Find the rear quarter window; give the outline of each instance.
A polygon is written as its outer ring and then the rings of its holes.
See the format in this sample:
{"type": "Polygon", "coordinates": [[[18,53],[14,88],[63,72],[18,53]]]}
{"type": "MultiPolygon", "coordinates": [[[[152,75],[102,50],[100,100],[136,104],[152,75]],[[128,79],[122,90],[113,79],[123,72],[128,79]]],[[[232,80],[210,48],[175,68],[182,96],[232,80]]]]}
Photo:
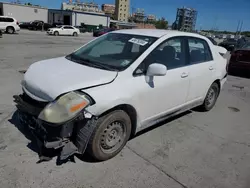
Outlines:
{"type": "Polygon", "coordinates": [[[214,60],[212,55],[211,50],[208,44],[205,40],[197,38],[189,38],[188,41],[190,57],[190,63],[193,64],[201,63],[214,60]]]}

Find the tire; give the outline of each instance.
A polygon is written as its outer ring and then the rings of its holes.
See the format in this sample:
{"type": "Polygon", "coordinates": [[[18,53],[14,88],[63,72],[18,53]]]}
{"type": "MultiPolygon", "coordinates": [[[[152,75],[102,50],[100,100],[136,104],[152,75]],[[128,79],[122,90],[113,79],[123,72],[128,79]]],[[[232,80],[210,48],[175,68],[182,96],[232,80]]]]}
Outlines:
{"type": "Polygon", "coordinates": [[[55,31],[54,34],[55,36],[59,36],[59,32],[57,31],[55,31]]]}
{"type": "Polygon", "coordinates": [[[90,140],[88,144],[87,151],[95,160],[100,161],[104,161],[114,157],[115,156],[121,151],[126,144],[129,138],[130,138],[131,130],[131,122],[130,118],[127,113],[121,110],[116,110],[104,116],[97,120],[95,129],[91,136],[90,140]]]}
{"type": "Polygon", "coordinates": [[[205,111],[210,111],[215,105],[220,92],[220,89],[218,84],[214,82],[210,87],[208,91],[204,101],[202,105],[200,106],[200,110],[205,111]]]}
{"type": "Polygon", "coordinates": [[[77,37],[78,35],[77,31],[76,33],[75,31],[73,34],[74,37],[77,37]]]}
{"type": "Polygon", "coordinates": [[[6,28],[6,32],[9,34],[14,34],[15,30],[12,26],[10,26],[6,28]]]}

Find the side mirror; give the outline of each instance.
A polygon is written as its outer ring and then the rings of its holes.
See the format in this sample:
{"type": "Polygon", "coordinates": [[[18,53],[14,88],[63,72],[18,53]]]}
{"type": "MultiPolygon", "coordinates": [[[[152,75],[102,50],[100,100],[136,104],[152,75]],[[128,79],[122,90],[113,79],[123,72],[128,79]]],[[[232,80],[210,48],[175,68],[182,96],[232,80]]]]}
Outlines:
{"type": "Polygon", "coordinates": [[[153,77],[156,76],[165,76],[167,71],[167,67],[164,65],[156,63],[149,65],[146,75],[146,77],[145,78],[147,83],[153,82],[153,77]]]}
{"type": "Polygon", "coordinates": [[[167,67],[164,65],[156,63],[152,63],[154,64],[149,65],[147,72],[147,74],[145,75],[150,76],[165,76],[167,71],[167,67]]]}

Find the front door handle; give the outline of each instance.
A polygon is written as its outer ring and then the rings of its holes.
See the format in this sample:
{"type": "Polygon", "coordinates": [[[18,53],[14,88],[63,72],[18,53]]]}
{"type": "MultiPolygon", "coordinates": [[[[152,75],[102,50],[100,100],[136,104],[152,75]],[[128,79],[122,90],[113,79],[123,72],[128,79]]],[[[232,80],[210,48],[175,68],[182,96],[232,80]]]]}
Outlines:
{"type": "Polygon", "coordinates": [[[185,72],[181,74],[181,78],[185,78],[188,77],[188,73],[185,72]]]}
{"type": "Polygon", "coordinates": [[[213,70],[214,69],[212,65],[211,67],[210,65],[209,70],[213,70]]]}

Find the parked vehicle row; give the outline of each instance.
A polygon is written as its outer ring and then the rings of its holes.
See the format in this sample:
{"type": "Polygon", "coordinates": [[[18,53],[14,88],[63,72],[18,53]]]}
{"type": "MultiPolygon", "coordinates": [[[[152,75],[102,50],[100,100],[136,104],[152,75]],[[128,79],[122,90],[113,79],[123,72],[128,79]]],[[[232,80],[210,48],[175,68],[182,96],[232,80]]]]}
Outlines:
{"type": "Polygon", "coordinates": [[[213,108],[227,78],[227,72],[226,68],[227,62],[219,53],[218,46],[213,45],[209,39],[198,34],[178,32],[179,31],[131,29],[133,30],[124,30],[114,31],[93,40],[74,52],[66,56],[42,61],[32,64],[25,74],[22,83],[23,94],[13,96],[19,110],[19,116],[21,123],[30,128],[36,137],[41,149],[41,156],[45,155],[42,148],[61,148],[61,159],[63,160],[75,153],[82,154],[86,151],[96,159],[101,161],[112,158],[120,152],[128,140],[139,131],[171,117],[198,106],[201,110],[208,111],[213,108]]]}
{"type": "Polygon", "coordinates": [[[227,39],[220,43],[219,46],[221,46],[225,48],[229,51],[233,51],[234,49],[241,48],[247,41],[248,40],[244,37],[243,37],[239,39],[227,39]]]}

